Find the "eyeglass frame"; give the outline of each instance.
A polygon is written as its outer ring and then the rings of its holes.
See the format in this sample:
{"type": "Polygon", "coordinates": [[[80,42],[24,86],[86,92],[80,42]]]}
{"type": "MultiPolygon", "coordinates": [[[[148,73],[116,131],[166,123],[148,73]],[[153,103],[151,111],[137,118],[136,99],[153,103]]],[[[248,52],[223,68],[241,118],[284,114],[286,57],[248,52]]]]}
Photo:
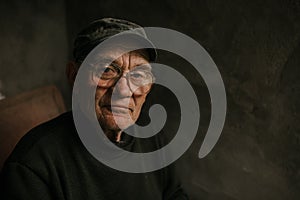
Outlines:
{"type": "MultiPolygon", "coordinates": [[[[151,71],[151,70],[144,70],[142,71],[146,71],[151,77],[151,82],[145,84],[140,86],[136,85],[130,81],[130,72],[136,70],[137,67],[146,66],[146,65],[141,65],[137,66],[132,70],[124,70],[114,62],[108,62],[104,64],[106,67],[111,66],[119,71],[118,75],[115,77],[105,80],[98,76],[100,75],[98,75],[93,74],[97,72],[95,72],[96,65],[99,65],[99,63],[95,64],[89,64],[89,66],[95,69],[89,69],[88,72],[89,70],[92,74],[92,78],[96,77],[99,79],[98,81],[92,80],[95,81],[98,85],[100,80],[105,81],[113,81],[113,83],[111,85],[107,86],[103,85],[99,85],[99,87],[106,88],[114,87],[121,78],[124,77],[126,80],[127,85],[130,90],[133,94],[140,95],[146,94],[149,93],[152,87],[152,84],[155,83],[155,77],[151,71]],[[149,85],[150,83],[149,89],[147,89],[147,91],[139,93],[135,92],[145,85],[149,85]],[[137,88],[133,90],[132,88],[132,84],[133,85],[137,86],[137,88]],[[126,71],[126,75],[125,73],[126,71]]],[[[78,68],[84,62],[80,60],[79,60],[75,62],[79,64],[78,68]]],[[[149,66],[150,69],[151,69],[151,65],[147,63],[147,67],[149,66]]],[[[102,75],[104,73],[100,73],[102,77],[102,75]]]]}

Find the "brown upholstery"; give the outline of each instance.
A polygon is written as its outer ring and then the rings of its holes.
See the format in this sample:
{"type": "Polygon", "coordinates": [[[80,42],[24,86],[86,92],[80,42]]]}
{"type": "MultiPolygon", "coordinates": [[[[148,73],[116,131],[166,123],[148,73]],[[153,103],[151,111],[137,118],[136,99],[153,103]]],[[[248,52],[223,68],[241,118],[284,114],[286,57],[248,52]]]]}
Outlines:
{"type": "Polygon", "coordinates": [[[61,94],[58,89],[54,86],[47,86],[31,91],[20,94],[16,96],[7,98],[0,101],[0,170],[2,167],[4,162],[22,136],[35,126],[41,123],[49,120],[66,111],[65,106],[61,94]]]}

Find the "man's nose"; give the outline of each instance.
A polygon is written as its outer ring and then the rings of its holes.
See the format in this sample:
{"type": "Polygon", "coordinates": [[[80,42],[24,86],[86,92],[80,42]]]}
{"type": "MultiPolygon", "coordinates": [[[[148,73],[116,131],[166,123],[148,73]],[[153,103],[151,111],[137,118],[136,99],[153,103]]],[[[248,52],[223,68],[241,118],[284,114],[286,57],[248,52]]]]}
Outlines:
{"type": "Polygon", "coordinates": [[[132,92],[128,84],[128,82],[125,76],[122,76],[117,82],[115,86],[115,90],[114,92],[118,95],[124,97],[128,97],[132,96],[132,92]]]}

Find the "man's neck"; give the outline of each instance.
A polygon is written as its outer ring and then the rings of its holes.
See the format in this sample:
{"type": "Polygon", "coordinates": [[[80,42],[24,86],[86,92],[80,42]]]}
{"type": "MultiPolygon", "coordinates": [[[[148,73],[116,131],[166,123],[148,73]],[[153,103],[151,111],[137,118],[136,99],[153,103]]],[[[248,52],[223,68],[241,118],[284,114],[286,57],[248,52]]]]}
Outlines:
{"type": "Polygon", "coordinates": [[[110,140],[115,143],[119,143],[121,140],[122,131],[121,130],[117,131],[113,130],[105,130],[104,132],[105,134],[109,139],[110,140]]]}

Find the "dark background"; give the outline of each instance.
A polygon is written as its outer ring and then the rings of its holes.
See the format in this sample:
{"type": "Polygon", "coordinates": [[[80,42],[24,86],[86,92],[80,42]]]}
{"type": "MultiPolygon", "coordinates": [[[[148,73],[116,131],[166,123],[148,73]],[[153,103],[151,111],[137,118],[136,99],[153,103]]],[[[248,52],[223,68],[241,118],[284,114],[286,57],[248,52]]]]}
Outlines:
{"type": "MultiPolygon", "coordinates": [[[[300,65],[300,0],[261,0],[243,1],[197,0],[131,1],[99,0],[81,1],[77,0],[53,1],[38,0],[32,1],[9,0],[0,2],[0,79],[2,83],[1,93],[8,97],[48,84],[55,84],[63,94],[66,104],[70,104],[70,89],[65,78],[65,64],[71,56],[72,42],[77,32],[92,20],[104,17],[115,17],[128,19],[144,26],[166,27],[185,33],[200,43],[209,53],[219,68],[225,84],[227,94],[228,108],[226,123],[220,139],[211,153],[203,159],[196,158],[209,123],[210,105],[206,87],[201,78],[191,70],[184,71],[195,89],[200,100],[201,116],[200,129],[196,139],[188,150],[176,163],[185,188],[193,199],[270,199],[274,200],[291,199],[300,199],[300,136],[299,113],[300,83],[299,79],[300,65]]],[[[184,62],[174,55],[162,54],[161,61],[171,66],[182,66],[184,62]]]]}

